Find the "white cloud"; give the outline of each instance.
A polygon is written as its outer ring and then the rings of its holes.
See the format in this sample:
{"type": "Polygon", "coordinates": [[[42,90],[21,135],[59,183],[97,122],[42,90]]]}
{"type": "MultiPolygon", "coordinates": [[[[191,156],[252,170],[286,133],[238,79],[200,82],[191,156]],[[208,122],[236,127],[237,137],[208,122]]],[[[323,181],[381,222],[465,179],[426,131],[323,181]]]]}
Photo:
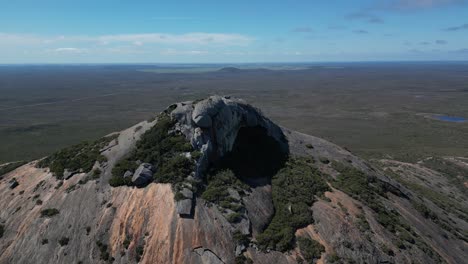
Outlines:
{"type": "Polygon", "coordinates": [[[171,49],[167,49],[160,52],[161,55],[202,55],[210,53],[208,51],[198,50],[181,50],[171,49]]]}
{"type": "Polygon", "coordinates": [[[253,42],[253,38],[240,34],[214,33],[209,33],[199,32],[180,34],[155,33],[135,34],[126,34],[106,35],[94,36],[78,35],[66,36],[62,35],[58,36],[45,36],[29,34],[13,34],[0,32],[0,46],[13,45],[13,46],[20,45],[30,46],[33,45],[47,45],[64,43],[77,44],[81,43],[106,45],[127,43],[138,46],[145,44],[177,44],[200,45],[213,45],[236,46],[246,46],[253,42]]]}
{"type": "Polygon", "coordinates": [[[385,8],[399,10],[412,10],[425,9],[439,7],[454,5],[458,4],[462,4],[466,2],[466,0],[381,0],[381,6],[385,8]]]}
{"type": "Polygon", "coordinates": [[[88,51],[86,49],[74,48],[70,47],[66,47],[64,48],[58,48],[53,50],[54,52],[61,53],[84,53],[88,51]]]}
{"type": "Polygon", "coordinates": [[[203,45],[218,44],[236,46],[243,46],[247,45],[253,41],[253,39],[247,36],[239,34],[208,33],[197,33],[175,34],[153,33],[148,33],[146,34],[132,34],[110,35],[106,35],[97,37],[97,41],[101,43],[126,42],[135,43],[146,43],[169,44],[192,44],[203,45]]]}

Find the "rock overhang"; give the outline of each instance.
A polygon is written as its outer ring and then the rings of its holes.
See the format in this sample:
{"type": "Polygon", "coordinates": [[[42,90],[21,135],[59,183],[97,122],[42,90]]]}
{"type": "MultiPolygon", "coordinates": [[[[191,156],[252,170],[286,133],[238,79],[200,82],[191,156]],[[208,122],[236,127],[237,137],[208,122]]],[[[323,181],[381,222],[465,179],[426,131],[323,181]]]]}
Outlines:
{"type": "Polygon", "coordinates": [[[231,151],[236,140],[239,130],[246,127],[248,128],[259,127],[265,131],[265,135],[274,139],[279,144],[279,151],[282,151],[285,155],[289,155],[289,146],[285,136],[281,128],[263,115],[260,110],[252,106],[243,100],[227,96],[219,96],[215,95],[202,100],[184,102],[172,105],[166,110],[176,122],[175,129],[182,133],[190,142],[194,149],[200,151],[201,155],[197,163],[196,175],[200,178],[207,169],[208,169],[211,163],[224,156],[231,151]]]}

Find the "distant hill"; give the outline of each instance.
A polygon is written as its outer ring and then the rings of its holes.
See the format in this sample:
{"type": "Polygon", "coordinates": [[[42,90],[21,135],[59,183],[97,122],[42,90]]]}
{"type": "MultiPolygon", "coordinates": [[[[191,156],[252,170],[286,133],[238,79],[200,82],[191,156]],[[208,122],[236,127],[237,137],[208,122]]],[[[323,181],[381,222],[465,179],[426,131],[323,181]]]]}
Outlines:
{"type": "Polygon", "coordinates": [[[242,72],[243,70],[239,68],[233,67],[225,67],[220,69],[219,68],[218,72],[227,73],[235,73],[242,72]]]}

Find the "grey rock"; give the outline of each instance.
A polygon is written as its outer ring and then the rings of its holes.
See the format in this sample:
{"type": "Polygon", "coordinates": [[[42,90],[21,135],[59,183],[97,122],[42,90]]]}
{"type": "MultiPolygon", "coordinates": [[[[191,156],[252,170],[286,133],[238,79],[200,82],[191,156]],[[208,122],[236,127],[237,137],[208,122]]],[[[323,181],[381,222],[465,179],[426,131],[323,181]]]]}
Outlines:
{"type": "Polygon", "coordinates": [[[228,192],[230,196],[231,197],[239,201],[241,198],[237,190],[236,190],[232,188],[228,188],[228,192]]]}
{"type": "Polygon", "coordinates": [[[214,253],[211,250],[203,248],[198,248],[194,249],[195,254],[197,254],[201,259],[201,263],[204,264],[224,264],[224,262],[214,253]]]}
{"type": "Polygon", "coordinates": [[[70,171],[67,169],[65,169],[63,173],[63,178],[66,180],[70,178],[75,174],[77,173],[74,171],[70,171]]]}
{"type": "Polygon", "coordinates": [[[170,115],[177,121],[176,130],[184,134],[190,141],[193,147],[203,154],[197,162],[196,175],[200,179],[211,163],[231,151],[239,130],[243,127],[260,127],[264,128],[266,134],[277,140],[284,151],[288,152],[288,144],[280,127],[272,122],[262,114],[259,110],[242,100],[234,98],[217,96],[212,96],[195,104],[188,102],[183,105],[178,105],[170,115]]]}
{"type": "Polygon", "coordinates": [[[242,218],[241,222],[240,222],[237,224],[236,225],[237,230],[239,230],[241,234],[247,235],[250,234],[250,221],[248,219],[242,218]]]}
{"type": "Polygon", "coordinates": [[[185,199],[176,202],[176,211],[179,215],[184,216],[190,216],[192,212],[192,199],[185,199]]]}
{"type": "Polygon", "coordinates": [[[196,104],[192,114],[192,119],[197,126],[205,128],[212,126],[212,116],[216,115],[225,105],[223,99],[219,96],[212,96],[196,104]]]}
{"type": "Polygon", "coordinates": [[[245,206],[248,213],[248,218],[250,219],[252,227],[252,234],[256,235],[262,232],[266,227],[274,214],[274,206],[272,202],[271,187],[269,186],[264,186],[253,188],[251,193],[247,196],[243,197],[243,201],[245,206]]]}
{"type": "Polygon", "coordinates": [[[153,177],[153,171],[152,171],[154,168],[151,164],[147,163],[142,163],[137,169],[133,175],[132,179],[132,183],[136,186],[139,187],[143,187],[150,183],[152,181],[153,177]]]}
{"type": "Polygon", "coordinates": [[[186,188],[184,188],[181,192],[184,196],[185,197],[191,199],[193,198],[193,193],[190,189],[186,188]]]}
{"type": "Polygon", "coordinates": [[[124,174],[123,176],[124,178],[128,178],[133,176],[133,173],[132,172],[127,170],[124,174]]]}
{"type": "Polygon", "coordinates": [[[9,188],[12,189],[16,188],[19,184],[17,180],[14,178],[12,178],[9,182],[9,188]]]}
{"type": "Polygon", "coordinates": [[[242,253],[246,248],[244,245],[236,245],[235,254],[237,256],[241,255],[242,253]]]}

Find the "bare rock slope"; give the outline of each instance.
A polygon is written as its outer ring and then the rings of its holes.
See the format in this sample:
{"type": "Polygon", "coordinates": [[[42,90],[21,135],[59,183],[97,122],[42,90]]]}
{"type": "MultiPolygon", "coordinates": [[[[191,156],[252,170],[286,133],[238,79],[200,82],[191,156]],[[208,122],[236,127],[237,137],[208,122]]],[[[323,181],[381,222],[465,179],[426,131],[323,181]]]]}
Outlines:
{"type": "Polygon", "coordinates": [[[462,158],[447,158],[411,164],[389,160],[365,161],[346,150],[322,139],[292,131],[274,124],[257,109],[241,100],[228,97],[213,96],[203,100],[174,104],[152,121],[146,121],[97,141],[67,148],[41,160],[11,167],[0,179],[0,264],[7,263],[305,263],[464,263],[468,257],[467,159],[462,158]]]}

